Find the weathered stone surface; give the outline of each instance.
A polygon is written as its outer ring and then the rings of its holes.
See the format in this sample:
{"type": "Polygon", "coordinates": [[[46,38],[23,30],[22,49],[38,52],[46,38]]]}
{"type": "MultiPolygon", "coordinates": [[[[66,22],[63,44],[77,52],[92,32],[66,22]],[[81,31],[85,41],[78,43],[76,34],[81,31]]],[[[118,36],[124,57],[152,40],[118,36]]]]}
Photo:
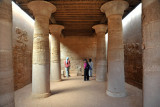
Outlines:
{"type": "Polygon", "coordinates": [[[56,8],[55,6],[48,2],[44,1],[33,1],[28,4],[29,9],[31,9],[32,10],[35,17],[35,23],[33,45],[33,49],[32,66],[32,93],[33,97],[48,97],[50,94],[50,62],[49,45],[49,19],[52,12],[55,12],[56,8]]]}
{"type": "MultiPolygon", "coordinates": [[[[40,16],[44,16],[46,18],[50,18],[52,12],[53,14],[56,10],[56,8],[52,3],[44,1],[31,1],[33,2],[29,2],[28,7],[30,9],[33,11],[33,15],[36,17],[36,21],[38,19],[44,21],[44,22],[47,21],[49,20],[44,20],[41,18],[37,18],[40,16]]],[[[46,29],[48,28],[43,27],[46,29]]],[[[48,25],[47,22],[46,25],[48,25]]]]}
{"type": "Polygon", "coordinates": [[[12,31],[12,36],[13,54],[13,61],[14,79],[14,83],[15,90],[19,89],[32,82],[32,55],[33,43],[33,39],[34,21],[28,17],[27,16],[23,11],[18,8],[18,6],[16,6],[13,2],[12,7],[12,18],[13,22],[12,31]]]}
{"type": "Polygon", "coordinates": [[[108,2],[102,5],[101,10],[101,11],[105,13],[108,19],[108,82],[107,89],[106,93],[110,96],[115,97],[122,97],[126,95],[125,86],[124,69],[124,50],[122,34],[122,16],[125,9],[127,9],[128,5],[127,1],[117,0],[115,1],[108,2]]]}
{"type": "Polygon", "coordinates": [[[14,107],[14,92],[13,73],[12,56],[12,44],[11,40],[12,30],[12,11],[11,0],[1,0],[0,3],[0,107],[14,107]]]}
{"type": "Polygon", "coordinates": [[[105,34],[107,29],[107,25],[101,24],[97,25],[96,25],[92,27],[94,30],[95,28],[95,30],[97,37],[97,44],[96,59],[96,80],[99,81],[105,81],[106,79],[107,66],[106,53],[105,37],[105,34]]]}
{"type": "Polygon", "coordinates": [[[142,69],[143,71],[142,66],[142,52],[141,45],[138,43],[126,43],[124,47],[124,55],[125,59],[124,57],[125,61],[124,59],[125,65],[125,77],[127,83],[128,81],[128,83],[133,85],[139,88],[142,88],[142,69]]]}
{"type": "Polygon", "coordinates": [[[142,64],[142,44],[142,29],[141,25],[142,21],[141,20],[142,12],[141,7],[142,5],[140,4],[127,16],[123,19],[122,24],[123,22],[123,30],[124,54],[125,72],[125,80],[126,82],[139,88],[142,88],[142,73],[143,69],[142,64]]]}
{"type": "MultiPolygon", "coordinates": [[[[31,76],[32,69],[31,71],[32,65],[32,55],[31,50],[30,52],[27,48],[28,36],[27,32],[20,29],[21,28],[16,28],[15,31],[17,35],[17,39],[16,43],[14,43],[15,45],[13,48],[13,60],[14,76],[14,80],[15,86],[14,84],[15,90],[16,90],[23,87],[24,86],[30,83],[31,83],[31,79],[32,75],[31,76]]],[[[15,36],[16,36],[16,35],[12,34],[15,36]]]]}
{"type": "Polygon", "coordinates": [[[96,57],[97,37],[95,36],[91,37],[87,36],[70,36],[68,37],[61,37],[60,42],[61,42],[60,46],[61,54],[61,69],[65,71],[64,62],[67,56],[68,57],[69,57],[71,62],[70,73],[74,75],[77,75],[77,72],[80,72],[81,69],[82,75],[83,75],[84,70],[83,65],[83,59],[87,59],[91,58],[93,62],[94,65],[93,72],[95,75],[95,71],[96,65],[95,67],[96,61],[96,57]]]}
{"type": "Polygon", "coordinates": [[[108,43],[108,79],[107,94],[110,96],[117,97],[121,97],[125,96],[125,86],[124,69],[124,50],[122,34],[122,16],[120,15],[112,15],[108,17],[108,36],[109,34],[108,43]]]}
{"type": "Polygon", "coordinates": [[[33,56],[32,63],[35,64],[41,64],[39,65],[44,64],[49,64],[49,59],[50,61],[49,57],[50,59],[49,55],[50,57],[49,52],[49,37],[46,36],[48,35],[34,38],[33,43],[33,56]]]}
{"type": "Polygon", "coordinates": [[[142,28],[143,34],[143,44],[144,48],[143,53],[143,106],[146,107],[158,107],[160,104],[160,100],[159,102],[160,96],[159,92],[160,88],[160,60],[159,62],[160,56],[160,42],[159,44],[160,38],[160,1],[158,0],[142,0],[142,5],[143,11],[142,9],[143,15],[143,30],[142,28]]]}
{"type": "Polygon", "coordinates": [[[113,0],[115,1],[108,2],[102,5],[100,11],[101,9],[101,12],[105,13],[106,17],[110,17],[109,16],[114,14],[121,15],[122,16],[124,12],[124,10],[126,10],[127,9],[129,5],[128,2],[127,2],[123,0],[113,0]]]}
{"type": "Polygon", "coordinates": [[[60,25],[50,25],[49,28],[51,33],[50,40],[50,51],[51,49],[50,53],[50,57],[51,55],[50,60],[50,65],[51,63],[50,68],[50,80],[53,81],[61,81],[61,72],[60,57],[60,39],[59,41],[61,33],[61,32],[64,28],[64,26],[60,25]]]}

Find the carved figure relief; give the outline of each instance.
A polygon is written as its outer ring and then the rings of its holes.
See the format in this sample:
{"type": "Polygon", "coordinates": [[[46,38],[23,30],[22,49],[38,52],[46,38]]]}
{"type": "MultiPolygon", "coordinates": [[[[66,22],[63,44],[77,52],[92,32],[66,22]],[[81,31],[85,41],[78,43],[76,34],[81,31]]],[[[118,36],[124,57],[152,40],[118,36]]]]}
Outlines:
{"type": "Polygon", "coordinates": [[[16,44],[15,48],[21,51],[25,51],[27,47],[26,42],[28,42],[27,33],[27,32],[22,30],[18,28],[16,28],[16,31],[15,29],[17,36],[18,34],[17,41],[16,39],[17,44],[16,44]]]}
{"type": "Polygon", "coordinates": [[[126,54],[142,54],[141,49],[141,47],[139,43],[128,43],[124,45],[125,53],[126,54]]]}
{"type": "Polygon", "coordinates": [[[142,68],[143,70],[142,65],[142,52],[141,45],[138,43],[126,43],[124,46],[124,52],[125,72],[126,81],[140,88],[142,88],[142,68]]]}
{"type": "Polygon", "coordinates": [[[31,51],[28,51],[27,49],[28,35],[26,31],[19,29],[21,28],[16,28],[15,30],[17,38],[16,41],[15,46],[13,48],[13,62],[14,72],[14,76],[15,90],[16,90],[23,87],[24,86],[31,82],[31,76],[32,60],[32,55],[31,51]]]}

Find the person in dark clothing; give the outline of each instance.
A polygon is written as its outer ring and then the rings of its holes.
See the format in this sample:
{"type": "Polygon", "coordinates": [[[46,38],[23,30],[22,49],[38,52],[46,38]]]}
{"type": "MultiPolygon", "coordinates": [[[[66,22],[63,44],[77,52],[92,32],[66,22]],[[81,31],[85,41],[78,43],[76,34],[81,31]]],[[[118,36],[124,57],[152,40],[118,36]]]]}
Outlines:
{"type": "Polygon", "coordinates": [[[89,80],[89,65],[87,59],[84,59],[84,81],[89,80]]]}

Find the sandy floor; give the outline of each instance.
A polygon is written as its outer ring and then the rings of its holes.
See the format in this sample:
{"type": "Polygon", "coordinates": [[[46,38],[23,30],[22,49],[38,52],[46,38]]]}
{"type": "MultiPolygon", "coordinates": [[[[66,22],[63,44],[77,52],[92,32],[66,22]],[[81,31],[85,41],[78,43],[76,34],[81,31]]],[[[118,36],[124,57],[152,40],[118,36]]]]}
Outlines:
{"type": "Polygon", "coordinates": [[[42,99],[32,99],[31,96],[31,84],[28,85],[23,88],[16,91],[15,94],[15,99],[16,107],[142,107],[142,91],[139,89],[130,85],[126,84],[127,93],[128,93],[127,97],[121,98],[114,98],[110,97],[105,94],[106,87],[106,83],[104,82],[97,82],[95,81],[95,77],[90,78],[90,81],[83,81],[83,77],[79,77],[73,76],[75,77],[71,77],[68,79],[63,79],[63,81],[59,82],[52,82],[51,85],[52,96],[42,99]]]}

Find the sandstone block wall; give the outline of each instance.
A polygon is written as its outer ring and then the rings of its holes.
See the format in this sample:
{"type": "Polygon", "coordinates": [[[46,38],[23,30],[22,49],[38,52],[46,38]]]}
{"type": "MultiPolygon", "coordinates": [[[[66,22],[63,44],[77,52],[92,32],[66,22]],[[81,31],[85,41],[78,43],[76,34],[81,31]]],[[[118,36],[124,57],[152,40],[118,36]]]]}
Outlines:
{"type": "Polygon", "coordinates": [[[126,82],[140,88],[142,88],[142,69],[143,71],[142,64],[142,50],[141,46],[142,42],[141,25],[141,6],[139,6],[129,15],[126,17],[131,17],[128,20],[124,19],[123,22],[123,31],[124,49],[124,54],[125,70],[125,74],[126,82]]]}
{"type": "Polygon", "coordinates": [[[12,37],[13,55],[13,61],[14,79],[14,86],[15,90],[19,89],[30,83],[31,83],[32,73],[32,53],[33,35],[33,23],[25,17],[27,16],[23,14],[21,14],[20,10],[19,10],[13,5],[12,13],[13,15],[13,20],[12,37]]]}
{"type": "Polygon", "coordinates": [[[76,36],[61,37],[60,42],[61,42],[60,46],[61,56],[61,70],[64,70],[65,72],[64,60],[65,62],[66,57],[69,57],[71,62],[71,66],[70,70],[71,74],[77,74],[77,72],[81,70],[83,73],[83,60],[84,58],[88,59],[91,58],[94,64],[94,67],[93,72],[95,73],[96,56],[96,46],[97,48],[96,40],[96,36],[88,37],[90,36],[78,36],[74,35],[76,36]]]}

